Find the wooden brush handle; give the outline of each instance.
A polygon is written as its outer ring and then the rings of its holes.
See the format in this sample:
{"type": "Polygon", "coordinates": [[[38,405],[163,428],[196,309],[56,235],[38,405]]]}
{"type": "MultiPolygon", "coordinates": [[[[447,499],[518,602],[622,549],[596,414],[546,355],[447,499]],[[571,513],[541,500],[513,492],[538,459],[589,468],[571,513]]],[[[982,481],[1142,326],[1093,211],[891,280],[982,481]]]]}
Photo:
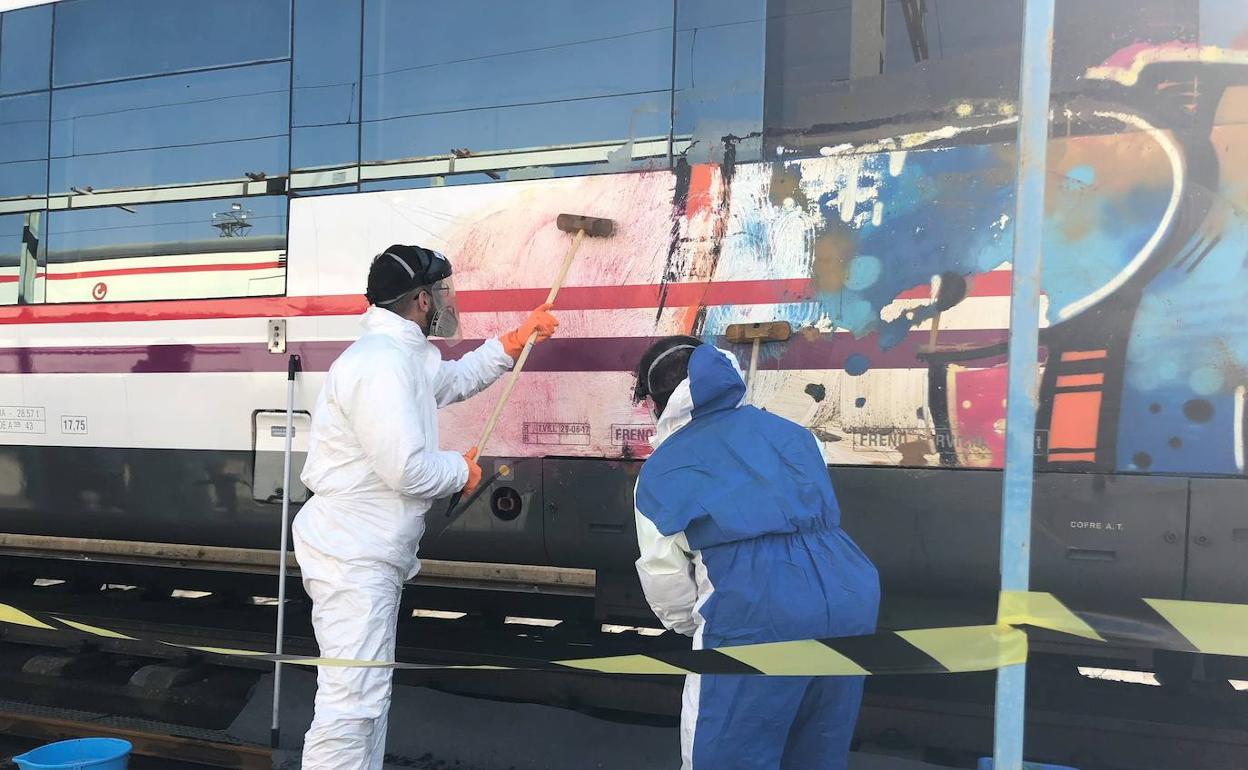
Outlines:
{"type": "MultiPolygon", "coordinates": [[[[509,377],[476,445],[478,449],[478,457],[482,457],[487,442],[491,436],[503,409],[514,387],[537,338],[537,330],[531,333],[514,365],[509,377]]],[[[568,273],[574,257],[585,235],[585,230],[578,230],[548,294],[545,304],[553,304],[568,273]]]]}

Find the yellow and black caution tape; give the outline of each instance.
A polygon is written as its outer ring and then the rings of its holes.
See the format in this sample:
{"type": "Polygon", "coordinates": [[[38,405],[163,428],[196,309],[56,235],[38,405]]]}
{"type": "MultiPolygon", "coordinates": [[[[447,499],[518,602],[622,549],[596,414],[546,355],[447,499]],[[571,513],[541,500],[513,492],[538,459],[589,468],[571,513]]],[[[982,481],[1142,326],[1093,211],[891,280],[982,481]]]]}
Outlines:
{"type": "Polygon", "coordinates": [[[831,676],[953,673],[986,671],[1027,661],[1028,639],[1023,627],[1040,628],[1105,644],[1248,657],[1248,606],[1173,600],[1142,599],[1110,611],[1085,607],[1043,592],[1003,592],[1001,597],[997,624],[892,631],[860,636],[761,643],[700,650],[679,650],[598,657],[545,660],[520,660],[512,664],[456,664],[368,661],[285,655],[221,646],[190,645],[153,638],[140,639],[106,628],[58,616],[43,619],[11,605],[0,604],[0,623],[52,631],[70,631],[118,641],[153,642],[211,654],[307,666],[380,667],[403,669],[517,670],[574,670],[604,673],[657,675],[714,674],[789,676],[831,676]]]}
{"type": "Polygon", "coordinates": [[[1027,626],[1046,629],[1114,646],[1168,650],[1228,656],[1248,657],[1248,605],[1167,599],[1137,599],[1101,607],[1043,592],[1003,592],[1000,597],[998,623],[1012,627],[1027,626]]]}

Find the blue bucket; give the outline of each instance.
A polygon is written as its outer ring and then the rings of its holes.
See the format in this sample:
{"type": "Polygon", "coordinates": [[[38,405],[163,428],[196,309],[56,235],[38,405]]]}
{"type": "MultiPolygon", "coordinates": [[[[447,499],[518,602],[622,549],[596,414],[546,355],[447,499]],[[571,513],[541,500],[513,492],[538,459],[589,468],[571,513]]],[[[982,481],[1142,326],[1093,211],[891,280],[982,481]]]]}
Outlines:
{"type": "MultiPolygon", "coordinates": [[[[1023,762],[1023,770],[1076,770],[1078,769],[1066,766],[1028,762],[1023,762]]],[[[977,770],[993,770],[994,763],[992,758],[982,758],[978,761],[977,770]]]]}
{"type": "Polygon", "coordinates": [[[62,741],[42,746],[12,758],[21,770],[122,770],[126,770],[132,746],[129,742],[121,739],[96,737],[62,741]]]}

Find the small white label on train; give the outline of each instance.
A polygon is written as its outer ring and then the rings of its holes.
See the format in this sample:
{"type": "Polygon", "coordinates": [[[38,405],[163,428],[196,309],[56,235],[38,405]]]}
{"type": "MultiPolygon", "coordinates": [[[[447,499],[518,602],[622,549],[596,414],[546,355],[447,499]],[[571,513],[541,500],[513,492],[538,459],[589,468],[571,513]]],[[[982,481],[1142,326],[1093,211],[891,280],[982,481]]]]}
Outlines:
{"type": "MultiPolygon", "coordinates": [[[[284,425],[274,425],[270,427],[270,435],[274,438],[285,438],[286,430],[284,425]]],[[[297,426],[292,425],[291,432],[292,439],[293,438],[298,435],[297,426]]]]}
{"type": "Polygon", "coordinates": [[[61,415],[61,432],[64,434],[88,434],[88,422],[86,416],[74,415],[61,415]]]}
{"type": "Polygon", "coordinates": [[[46,416],[44,407],[14,406],[0,406],[0,433],[17,433],[40,434],[46,433],[46,416]]]}

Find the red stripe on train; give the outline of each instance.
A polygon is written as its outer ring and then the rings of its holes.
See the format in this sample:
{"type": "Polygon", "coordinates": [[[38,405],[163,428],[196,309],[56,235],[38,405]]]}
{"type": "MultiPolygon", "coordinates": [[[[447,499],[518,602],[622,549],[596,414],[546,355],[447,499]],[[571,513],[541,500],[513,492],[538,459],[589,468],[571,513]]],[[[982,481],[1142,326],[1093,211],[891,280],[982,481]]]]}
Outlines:
{"type": "Polygon", "coordinates": [[[192,264],[186,265],[164,265],[121,268],[60,273],[52,272],[47,274],[48,280],[61,280],[84,279],[126,275],[202,272],[218,272],[273,269],[284,267],[281,261],[270,261],[249,263],[192,264]]]}

